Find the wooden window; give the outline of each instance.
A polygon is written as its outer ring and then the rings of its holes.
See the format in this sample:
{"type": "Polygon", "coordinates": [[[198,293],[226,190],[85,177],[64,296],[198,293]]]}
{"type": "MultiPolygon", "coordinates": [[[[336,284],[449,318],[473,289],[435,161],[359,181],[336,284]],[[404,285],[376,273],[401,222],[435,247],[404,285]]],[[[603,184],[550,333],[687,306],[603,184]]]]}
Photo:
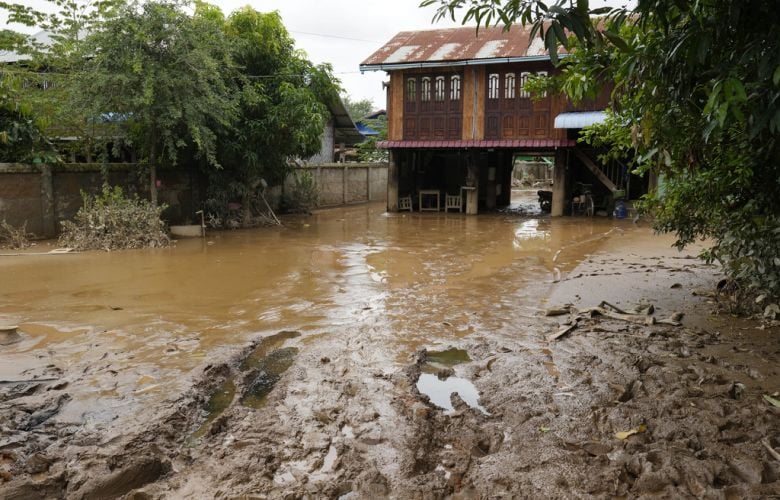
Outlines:
{"type": "Polygon", "coordinates": [[[488,99],[498,99],[499,95],[499,75],[494,73],[489,75],[488,82],[488,99]]]}
{"type": "Polygon", "coordinates": [[[407,93],[406,98],[407,102],[416,102],[416,78],[408,78],[407,81],[407,89],[406,87],[407,93]]]}
{"type": "Polygon", "coordinates": [[[515,99],[515,73],[505,73],[504,98],[507,99],[515,99]]]}
{"type": "Polygon", "coordinates": [[[423,77],[421,81],[421,102],[427,102],[431,100],[431,81],[430,77],[423,77]]]}
{"type": "Polygon", "coordinates": [[[435,80],[435,101],[443,101],[445,98],[445,76],[437,76],[435,80]]]}
{"type": "Polygon", "coordinates": [[[460,100],[461,96],[461,79],[459,75],[455,75],[451,77],[450,84],[450,100],[455,101],[460,100]]]}
{"type": "Polygon", "coordinates": [[[522,72],[520,78],[520,87],[519,98],[530,98],[530,93],[526,90],[526,86],[528,78],[531,74],[528,72],[522,72]]]}

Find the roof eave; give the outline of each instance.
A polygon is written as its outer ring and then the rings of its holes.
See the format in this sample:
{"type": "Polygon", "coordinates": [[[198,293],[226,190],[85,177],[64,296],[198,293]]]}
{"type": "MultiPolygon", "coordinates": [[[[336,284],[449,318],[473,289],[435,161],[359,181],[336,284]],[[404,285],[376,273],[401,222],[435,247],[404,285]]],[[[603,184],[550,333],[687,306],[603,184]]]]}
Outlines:
{"type": "MultiPolygon", "coordinates": [[[[453,61],[429,61],[402,63],[361,64],[359,68],[361,72],[370,71],[388,71],[410,69],[427,68],[465,66],[501,64],[524,62],[549,61],[550,59],[549,55],[541,55],[537,56],[522,56],[482,59],[473,59],[453,61]]],[[[560,54],[559,57],[564,58],[568,54],[560,54]]]]}

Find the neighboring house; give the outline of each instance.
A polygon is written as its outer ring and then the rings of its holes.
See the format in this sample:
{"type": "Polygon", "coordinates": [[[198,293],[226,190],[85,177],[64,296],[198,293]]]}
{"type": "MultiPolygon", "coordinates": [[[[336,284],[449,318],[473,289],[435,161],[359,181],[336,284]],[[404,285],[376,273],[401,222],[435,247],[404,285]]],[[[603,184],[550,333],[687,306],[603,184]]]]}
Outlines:
{"type": "Polygon", "coordinates": [[[628,181],[625,168],[614,168],[613,179],[590,159],[595,156],[577,146],[578,129],[602,120],[609,101],[608,90],[593,102],[584,102],[575,107],[562,95],[547,95],[534,100],[524,86],[530,75],[550,75],[556,72],[540,38],[529,39],[529,31],[515,25],[508,32],[499,27],[476,30],[472,27],[423,31],[401,32],[361,64],[360,71],[386,71],[391,79],[387,88],[388,140],[379,142],[378,147],[388,149],[392,155],[388,177],[388,210],[398,210],[399,196],[407,209],[410,196],[414,206],[421,202],[428,208],[440,194],[442,202],[449,194],[453,203],[465,202],[467,213],[476,214],[479,206],[491,209],[510,204],[512,167],[516,156],[542,156],[555,158],[553,215],[562,215],[569,204],[570,183],[578,178],[603,184],[610,193],[618,193],[628,181]],[[429,200],[420,201],[419,193],[436,195],[429,200]]]}
{"type": "Polygon", "coordinates": [[[327,104],[330,113],[330,117],[326,124],[321,143],[322,144],[320,152],[307,160],[308,164],[315,164],[332,163],[338,161],[341,153],[347,148],[352,147],[366,139],[350,116],[340,97],[335,100],[327,104]]]}

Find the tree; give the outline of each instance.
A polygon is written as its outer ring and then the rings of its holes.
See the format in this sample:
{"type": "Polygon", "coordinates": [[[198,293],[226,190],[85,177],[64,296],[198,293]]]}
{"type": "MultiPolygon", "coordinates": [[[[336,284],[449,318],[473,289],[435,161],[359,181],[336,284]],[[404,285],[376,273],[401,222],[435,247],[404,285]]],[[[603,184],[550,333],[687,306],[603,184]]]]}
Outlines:
{"type": "Polygon", "coordinates": [[[349,114],[353,121],[357,122],[367,116],[375,109],[372,101],[368,99],[364,99],[355,101],[351,99],[347,94],[341,98],[349,114]]]}
{"type": "Polygon", "coordinates": [[[216,155],[217,133],[231,126],[236,114],[236,104],[226,78],[233,70],[225,36],[219,26],[206,17],[189,15],[183,8],[188,4],[167,0],[142,2],[134,1],[120,7],[116,15],[97,25],[84,44],[82,53],[83,69],[73,76],[81,92],[74,102],[76,108],[85,109],[93,121],[107,116],[118,117],[125,135],[142,155],[150,170],[150,191],[153,204],[157,202],[156,169],[161,161],[175,165],[183,153],[193,151],[196,157],[212,167],[219,167],[216,155]]]}
{"type": "Polygon", "coordinates": [[[0,11],[5,11],[8,24],[24,26],[44,31],[50,43],[40,44],[34,37],[7,29],[0,32],[0,49],[18,54],[21,58],[17,63],[5,65],[0,71],[4,79],[17,80],[24,82],[15,89],[14,97],[19,107],[29,110],[25,114],[33,119],[43,134],[76,136],[82,139],[71,144],[72,148],[82,146],[87,157],[91,158],[95,128],[92,122],[72,105],[70,96],[81,94],[81,88],[74,83],[73,73],[80,70],[83,63],[81,45],[85,36],[104,20],[114,15],[123,0],[81,0],[75,1],[43,0],[41,5],[49,7],[41,10],[26,5],[0,2],[0,11]]]}
{"type": "Polygon", "coordinates": [[[223,169],[210,172],[212,190],[211,197],[216,202],[212,209],[218,211],[230,201],[240,201],[244,210],[244,224],[250,223],[252,200],[263,180],[272,184],[282,182],[290,170],[290,158],[307,158],[318,153],[328,113],[327,103],[338,98],[338,84],[329,65],[313,65],[302,52],[297,51],[277,12],[260,13],[248,6],[231,13],[224,25],[224,30],[230,45],[230,53],[237,69],[231,83],[236,88],[239,112],[230,129],[224,130],[220,138],[218,157],[223,169]]]}
{"type": "Polygon", "coordinates": [[[519,23],[532,26],[532,33],[543,38],[554,62],[558,62],[558,46],[568,49],[572,55],[561,59],[562,73],[555,85],[575,98],[585,96],[603,81],[615,81],[615,110],[608,123],[588,133],[592,141],[604,136],[619,149],[633,148],[639,172],[654,171],[665,177],[664,191],[648,198],[646,207],[655,215],[655,228],[676,234],[679,247],[704,237],[715,241],[705,257],[719,261],[737,284],[752,293],[780,298],[780,200],[776,195],[780,182],[780,38],[776,35],[780,22],[780,12],[771,4],[760,0],[733,1],[719,0],[704,2],[672,0],[639,1],[635,7],[590,9],[587,0],[543,2],[539,1],[504,1],[424,0],[422,6],[437,5],[436,18],[461,16],[482,25],[519,23]]]}
{"type": "Polygon", "coordinates": [[[57,160],[57,155],[52,144],[48,140],[43,133],[41,123],[33,116],[31,107],[27,104],[20,102],[19,95],[21,78],[7,75],[0,80],[0,162],[41,162],[50,163],[57,160]]]}

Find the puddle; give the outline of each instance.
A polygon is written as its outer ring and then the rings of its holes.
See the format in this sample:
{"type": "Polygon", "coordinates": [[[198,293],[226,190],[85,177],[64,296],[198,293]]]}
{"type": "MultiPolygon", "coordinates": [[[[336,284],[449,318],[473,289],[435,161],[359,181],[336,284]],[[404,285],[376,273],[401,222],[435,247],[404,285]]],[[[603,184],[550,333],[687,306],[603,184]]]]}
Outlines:
{"type": "Polygon", "coordinates": [[[259,345],[254,349],[252,353],[241,362],[240,367],[242,371],[255,368],[261,368],[266,358],[271,350],[282,345],[285,341],[300,337],[300,332],[296,331],[281,331],[282,332],[263,338],[259,345]]]}
{"type": "Polygon", "coordinates": [[[479,403],[479,393],[475,386],[468,380],[460,377],[448,377],[442,380],[434,374],[422,373],[419,378],[417,384],[417,388],[420,393],[427,395],[432,403],[450,413],[455,411],[449,396],[453,393],[457,393],[470,407],[479,410],[486,415],[490,415],[479,403]]]}
{"type": "Polygon", "coordinates": [[[232,378],[228,378],[218,387],[205,406],[207,413],[207,418],[192,435],[193,439],[199,439],[203,437],[208,430],[210,426],[225,410],[232,402],[234,398],[236,387],[232,378]]]}
{"type": "Polygon", "coordinates": [[[425,359],[427,363],[435,363],[451,367],[460,364],[470,362],[471,360],[468,354],[465,350],[452,348],[442,351],[427,351],[425,359]]]}
{"type": "Polygon", "coordinates": [[[253,369],[254,368],[258,369],[258,374],[251,383],[242,399],[242,403],[246,406],[257,409],[265,405],[267,396],[280,379],[282,374],[293,364],[295,357],[298,353],[298,349],[293,347],[288,347],[272,351],[263,358],[255,358],[253,369]]]}

